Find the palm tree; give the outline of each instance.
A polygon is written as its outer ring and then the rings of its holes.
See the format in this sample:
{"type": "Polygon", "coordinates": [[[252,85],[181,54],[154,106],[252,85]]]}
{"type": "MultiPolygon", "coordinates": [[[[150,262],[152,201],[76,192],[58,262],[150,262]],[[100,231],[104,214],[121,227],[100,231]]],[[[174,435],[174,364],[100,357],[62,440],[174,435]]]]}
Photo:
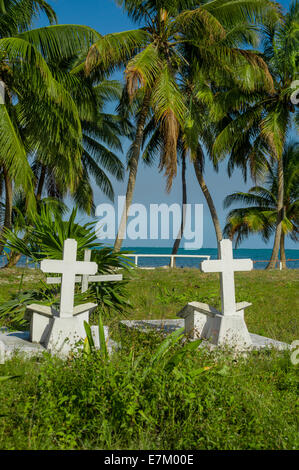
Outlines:
{"type": "MultiPolygon", "coordinates": [[[[186,168],[187,152],[185,147],[183,143],[180,146],[180,153],[182,169],[181,177],[182,179],[182,206],[181,221],[181,225],[176,239],[175,240],[172,250],[172,254],[174,255],[178,253],[178,251],[182,237],[183,237],[186,219],[187,192],[186,173],[186,168]]],[[[175,265],[175,258],[174,263],[175,265]]]]}
{"type": "MultiPolygon", "coordinates": [[[[222,239],[222,232],[216,209],[210,192],[204,178],[205,158],[205,153],[211,158],[211,148],[214,137],[213,130],[213,123],[209,121],[209,117],[207,112],[196,99],[196,95],[192,95],[192,87],[185,86],[184,91],[186,105],[188,112],[184,127],[180,130],[180,134],[178,140],[178,157],[181,161],[182,165],[182,213],[181,226],[177,237],[173,246],[172,255],[177,253],[184,230],[186,213],[185,206],[187,203],[187,193],[186,170],[187,162],[190,158],[194,168],[195,174],[210,211],[215,230],[216,237],[218,244],[222,239]]],[[[142,156],[145,163],[149,165],[153,164],[157,157],[160,158],[159,168],[163,170],[161,159],[161,153],[163,156],[163,130],[161,126],[154,126],[154,120],[152,119],[145,128],[144,141],[150,136],[143,152],[142,156]]],[[[214,167],[217,171],[217,166],[215,163],[214,167]]]]}
{"type": "Polygon", "coordinates": [[[132,99],[136,94],[138,88],[142,88],[142,99],[137,118],[137,127],[129,164],[129,176],[126,195],[126,203],[114,249],[120,249],[126,224],[128,211],[132,201],[141,149],[147,117],[151,109],[157,122],[160,121],[163,127],[164,148],[161,161],[167,177],[167,186],[169,190],[177,169],[177,142],[180,126],[184,127],[186,108],[178,84],[180,77],[180,68],[185,59],[182,54],[182,46],[186,43],[197,45],[199,66],[223,65],[229,56],[233,59],[236,54],[228,47],[238,38],[247,39],[252,33],[252,18],[259,19],[269,16],[277,15],[272,3],[265,0],[226,1],[164,0],[117,0],[133,20],[139,23],[144,22],[144,27],[133,31],[107,35],[97,42],[91,49],[86,61],[86,70],[90,73],[96,68],[112,70],[126,64],[126,94],[132,99]],[[230,37],[226,39],[226,29],[232,29],[230,37]]]}
{"type": "MultiPolygon", "coordinates": [[[[63,64],[48,64],[54,78],[59,74],[60,81],[63,81],[78,108],[81,123],[83,139],[82,144],[82,164],[83,170],[71,195],[76,205],[89,214],[94,208],[94,202],[91,178],[104,193],[113,200],[114,194],[112,184],[106,172],[110,173],[118,179],[123,179],[123,165],[111,148],[122,151],[119,136],[124,133],[123,124],[118,117],[103,112],[102,110],[106,103],[120,98],[120,92],[121,88],[118,82],[103,80],[95,85],[82,74],[76,77],[68,78],[71,71],[70,65],[74,62],[63,59],[63,64]]],[[[69,189],[69,174],[74,171],[71,165],[69,171],[62,158],[58,158],[55,145],[51,146],[51,135],[56,132],[49,125],[49,136],[48,143],[44,150],[43,141],[35,150],[31,167],[36,180],[35,194],[38,214],[41,209],[45,200],[43,194],[62,202],[69,189]]],[[[20,214],[18,207],[22,206],[24,217],[29,225],[31,216],[26,216],[25,192],[19,191],[17,201],[14,205],[14,211],[19,217],[12,217],[13,232],[18,231],[18,222],[20,214]]],[[[12,252],[6,267],[12,267],[19,261],[20,254],[12,252]]],[[[29,124],[25,129],[25,133],[30,137],[33,130],[29,124]]]]}
{"type": "MultiPolygon", "coordinates": [[[[252,234],[257,233],[261,234],[264,240],[268,241],[271,235],[275,232],[277,216],[277,208],[279,169],[278,161],[273,169],[269,166],[266,178],[266,186],[256,186],[251,188],[248,193],[236,192],[226,197],[224,203],[224,207],[228,207],[237,202],[241,202],[249,207],[233,209],[227,216],[227,222],[224,233],[232,239],[236,238],[236,247],[245,238],[252,234]]],[[[282,263],[282,267],[286,269],[285,242],[285,237],[289,236],[294,242],[299,240],[299,143],[288,143],[285,148],[282,156],[284,179],[284,218],[282,221],[282,231],[280,241],[280,259],[282,263]]]]}
{"type": "MultiPolygon", "coordinates": [[[[104,80],[95,85],[88,80],[87,84],[85,75],[76,77],[81,89],[85,89],[84,98],[84,108],[81,107],[82,94],[77,95],[78,89],[77,82],[75,89],[72,82],[69,90],[79,110],[82,133],[82,172],[70,194],[77,206],[89,214],[95,209],[91,179],[95,182],[98,188],[112,200],[114,196],[114,192],[108,173],[118,180],[123,179],[124,167],[114,151],[122,151],[120,138],[125,132],[119,117],[103,112],[104,106],[109,102],[120,98],[120,87],[119,82],[104,80]]],[[[33,168],[37,178],[36,191],[37,200],[41,199],[42,193],[46,193],[50,196],[62,199],[68,191],[68,173],[62,172],[61,159],[57,159],[57,155],[48,148],[46,153],[36,152],[33,168]]]]}
{"type": "MultiPolygon", "coordinates": [[[[35,206],[34,189],[34,179],[27,156],[37,147],[45,146],[52,139],[51,145],[56,146],[57,154],[72,162],[76,170],[73,174],[73,181],[81,170],[80,140],[82,134],[78,111],[70,95],[61,83],[53,77],[47,63],[50,59],[53,60],[76,53],[81,49],[86,50],[100,35],[90,28],[72,25],[58,25],[55,13],[45,0],[5,0],[2,4],[2,12],[0,16],[0,78],[5,90],[5,104],[0,106],[0,144],[1,148],[0,165],[2,169],[6,197],[4,227],[11,227],[12,219],[12,201],[14,188],[22,187],[26,193],[27,210],[33,211],[35,206]],[[46,13],[50,24],[47,28],[31,29],[32,23],[41,13],[46,13]],[[49,136],[49,121],[56,124],[55,131],[49,136]],[[26,132],[30,127],[31,133],[26,132]]],[[[4,249],[1,243],[0,252],[4,249]]]]}
{"type": "Polygon", "coordinates": [[[293,92],[292,83],[295,79],[298,69],[298,56],[299,38],[298,31],[299,9],[299,1],[295,0],[291,4],[289,12],[274,24],[265,24],[263,34],[264,51],[262,56],[266,61],[274,83],[273,91],[266,93],[256,87],[253,92],[245,92],[237,88],[227,91],[223,96],[219,96],[219,108],[222,99],[223,115],[229,116],[229,122],[219,134],[214,144],[214,155],[223,156],[230,152],[229,172],[236,166],[240,166],[246,176],[246,167],[248,163],[253,177],[260,176],[266,167],[267,158],[278,161],[278,185],[275,235],[273,249],[268,268],[274,268],[278,259],[278,255],[283,227],[284,213],[284,184],[283,161],[282,155],[286,140],[294,122],[293,117],[297,107],[291,102],[291,96],[293,92]]]}
{"type": "Polygon", "coordinates": [[[203,195],[208,206],[214,227],[218,246],[223,237],[220,223],[213,199],[204,176],[206,161],[206,154],[212,161],[214,170],[218,171],[217,163],[212,158],[212,144],[215,138],[215,127],[209,118],[208,108],[198,100],[198,93],[200,93],[201,86],[199,81],[195,86],[187,78],[185,85],[185,92],[189,102],[189,115],[184,130],[184,139],[185,147],[189,150],[194,169],[195,174],[203,195]]]}

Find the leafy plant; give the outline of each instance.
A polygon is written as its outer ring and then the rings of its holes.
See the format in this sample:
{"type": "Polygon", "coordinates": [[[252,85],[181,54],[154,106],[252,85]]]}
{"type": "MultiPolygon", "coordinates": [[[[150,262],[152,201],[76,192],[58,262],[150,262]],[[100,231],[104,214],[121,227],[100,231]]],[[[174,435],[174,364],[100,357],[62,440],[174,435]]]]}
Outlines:
{"type": "Polygon", "coordinates": [[[21,377],[19,376],[0,376],[0,382],[2,382],[13,379],[21,377]]]}
{"type": "MultiPolygon", "coordinates": [[[[99,314],[98,327],[99,338],[100,344],[100,350],[101,356],[105,362],[108,358],[108,353],[105,336],[104,328],[101,314],[99,314]]],[[[90,325],[85,320],[84,322],[84,327],[87,335],[84,344],[84,352],[89,356],[93,353],[95,352],[95,346],[92,334],[90,325]]]]}
{"type": "Polygon", "coordinates": [[[72,209],[71,213],[68,219],[64,220],[61,213],[54,210],[52,206],[46,204],[41,207],[40,213],[33,216],[31,224],[25,227],[26,234],[22,239],[12,231],[5,228],[4,235],[6,239],[6,247],[10,250],[16,251],[38,262],[45,258],[56,259],[62,259],[64,241],[68,238],[72,238],[76,240],[78,245],[78,259],[83,259],[85,249],[90,249],[100,246],[98,242],[96,243],[97,238],[93,230],[94,222],[88,223],[81,225],[75,221],[77,214],[77,208],[72,209]]]}
{"type": "Polygon", "coordinates": [[[0,319],[5,324],[13,328],[22,328],[26,325],[27,321],[25,317],[25,314],[27,306],[33,303],[42,303],[48,305],[52,305],[58,301],[58,288],[54,286],[48,286],[42,281],[40,281],[40,286],[34,289],[22,290],[22,280],[21,280],[18,292],[12,296],[8,301],[1,303],[0,308],[0,319]]]}
{"type": "MultiPolygon", "coordinates": [[[[149,365],[144,371],[144,376],[148,374],[148,373],[152,373],[155,368],[163,369],[169,373],[171,372],[181,364],[182,364],[187,354],[197,350],[202,341],[203,340],[199,340],[188,342],[184,345],[180,345],[179,349],[171,355],[171,351],[184,337],[184,328],[180,328],[169,335],[164,340],[157,349],[150,360],[149,365]]],[[[199,370],[191,372],[194,374],[203,372],[209,369],[204,367],[199,370]]]]}
{"type": "MultiPolygon", "coordinates": [[[[92,250],[92,260],[98,264],[98,274],[113,274],[117,270],[122,269],[125,273],[132,264],[123,254],[114,252],[111,248],[101,247],[93,230],[94,222],[81,225],[76,222],[77,209],[72,210],[69,219],[63,220],[61,212],[53,210],[52,206],[44,205],[40,213],[33,218],[33,223],[26,228],[28,234],[22,239],[10,230],[5,230],[6,244],[7,248],[21,253],[37,262],[45,258],[54,259],[62,259],[64,241],[68,238],[76,239],[78,245],[77,258],[82,260],[86,249],[92,250]]],[[[89,283],[89,288],[83,295],[77,287],[75,295],[75,304],[86,302],[93,302],[98,304],[100,313],[104,311],[106,315],[123,314],[131,309],[131,305],[127,298],[127,280],[115,282],[89,283]]],[[[39,288],[23,291],[21,282],[18,292],[0,306],[0,318],[14,325],[24,326],[24,314],[28,304],[41,302],[53,305],[59,302],[60,285],[47,285],[40,280],[39,288]]]]}

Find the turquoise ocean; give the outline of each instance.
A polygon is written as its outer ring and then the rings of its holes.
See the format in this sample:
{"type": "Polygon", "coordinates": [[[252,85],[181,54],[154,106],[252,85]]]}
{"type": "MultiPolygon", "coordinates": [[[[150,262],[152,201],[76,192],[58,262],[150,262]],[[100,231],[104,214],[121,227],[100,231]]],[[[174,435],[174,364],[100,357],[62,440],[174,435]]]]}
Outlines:
{"type": "MultiPolygon", "coordinates": [[[[234,258],[238,259],[251,258],[254,262],[254,269],[265,269],[266,266],[271,257],[272,249],[244,249],[240,248],[233,250],[234,258]]],[[[122,249],[135,254],[171,254],[172,248],[146,247],[133,248],[131,247],[122,249]]],[[[143,258],[141,256],[138,260],[138,266],[143,267],[160,267],[168,265],[170,261],[170,258],[143,258]]],[[[211,248],[203,248],[199,250],[189,250],[179,249],[178,254],[183,255],[207,255],[211,256],[211,259],[218,259],[217,249],[211,248]]],[[[291,269],[299,269],[299,249],[287,249],[286,253],[287,263],[287,267],[291,269]]],[[[176,267],[181,267],[198,268],[202,260],[197,258],[177,258],[176,263],[176,267]]]]}
{"type": "MultiPolygon", "coordinates": [[[[270,249],[243,249],[234,249],[234,258],[238,259],[251,258],[254,262],[254,269],[265,269],[267,263],[271,256],[272,250],[270,249]]],[[[128,248],[124,247],[121,251],[130,252],[134,257],[134,254],[140,255],[145,254],[166,255],[171,254],[172,249],[165,247],[161,248],[157,247],[133,247],[128,248]]],[[[170,258],[162,257],[144,258],[140,257],[138,260],[138,266],[143,267],[160,267],[169,265],[170,261],[170,258]]],[[[217,259],[217,249],[209,248],[203,248],[199,250],[185,250],[181,248],[178,252],[178,254],[187,255],[207,255],[211,256],[211,259],[217,259]]],[[[291,269],[299,269],[299,249],[286,249],[287,267],[291,269]]],[[[176,261],[176,267],[181,268],[185,267],[192,268],[198,268],[202,260],[197,258],[187,258],[178,258],[176,261]]],[[[21,267],[26,265],[26,258],[23,256],[17,266],[21,267]]],[[[2,256],[0,259],[0,267],[6,263],[6,257],[2,256]]],[[[27,266],[34,268],[35,266],[28,259],[27,266]]]]}

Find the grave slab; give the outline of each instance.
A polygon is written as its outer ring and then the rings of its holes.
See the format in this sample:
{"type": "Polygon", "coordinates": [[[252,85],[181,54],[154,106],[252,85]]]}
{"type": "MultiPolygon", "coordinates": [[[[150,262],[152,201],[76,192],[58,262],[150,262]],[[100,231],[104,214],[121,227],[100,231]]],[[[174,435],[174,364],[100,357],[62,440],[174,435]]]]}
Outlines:
{"type": "Polygon", "coordinates": [[[28,331],[24,332],[21,331],[2,333],[0,335],[0,363],[4,363],[7,359],[11,358],[15,354],[21,354],[27,357],[38,356],[43,355],[41,354],[47,350],[42,345],[37,343],[33,343],[29,340],[30,336],[30,332],[28,331]]]}
{"type": "MultiPolygon", "coordinates": [[[[129,329],[136,329],[145,332],[154,331],[152,330],[159,331],[165,334],[169,334],[176,330],[185,326],[185,322],[184,319],[163,319],[159,320],[132,320],[134,321],[125,320],[119,322],[129,329]]],[[[247,349],[252,350],[259,350],[263,349],[272,348],[282,351],[283,350],[291,350],[291,345],[283,342],[262,336],[255,334],[249,333],[251,341],[251,346],[247,349]]],[[[209,341],[203,339],[200,347],[207,347],[207,349],[214,349],[219,348],[227,346],[225,344],[216,346],[209,341]]],[[[190,338],[191,341],[195,339],[190,338]]]]}
{"type": "MultiPolygon", "coordinates": [[[[112,275],[94,276],[99,268],[95,262],[90,262],[91,256],[91,250],[85,250],[85,261],[77,261],[77,241],[73,239],[66,239],[64,243],[62,260],[49,260],[45,259],[41,261],[41,271],[48,273],[61,273],[61,278],[55,278],[61,285],[60,306],[56,309],[47,305],[33,304],[27,306],[25,317],[30,323],[30,331],[25,333],[16,332],[12,333],[2,333],[0,341],[0,355],[2,361],[15,351],[25,352],[48,351],[63,358],[67,357],[69,353],[86,339],[86,334],[84,322],[89,322],[89,316],[96,308],[98,304],[88,303],[74,307],[75,284],[79,273],[82,284],[81,292],[86,292],[89,281],[102,282],[117,281],[122,280],[122,275],[112,275]]],[[[96,347],[100,346],[98,330],[92,329],[96,347]]],[[[117,345],[108,337],[108,328],[106,331],[109,352],[117,345]]]]}
{"type": "MultiPolygon", "coordinates": [[[[32,343],[30,340],[30,331],[7,332],[3,331],[0,335],[0,364],[2,364],[15,354],[20,354],[27,358],[40,356],[47,351],[46,347],[38,343],[32,343]]],[[[115,350],[119,349],[120,346],[110,338],[108,326],[104,326],[105,340],[109,355],[115,350]]],[[[91,331],[94,341],[96,349],[100,349],[100,340],[97,326],[91,326],[91,331]]]]}

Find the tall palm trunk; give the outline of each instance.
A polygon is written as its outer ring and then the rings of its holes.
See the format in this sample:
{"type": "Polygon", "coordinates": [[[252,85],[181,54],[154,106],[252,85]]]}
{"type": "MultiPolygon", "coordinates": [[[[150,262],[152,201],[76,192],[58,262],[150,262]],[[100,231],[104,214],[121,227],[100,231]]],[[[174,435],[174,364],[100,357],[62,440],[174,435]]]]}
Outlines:
{"type": "Polygon", "coordinates": [[[282,269],[287,269],[286,259],[285,246],[285,235],[283,231],[282,231],[281,235],[280,244],[280,260],[282,264],[282,269]]]}
{"type": "Polygon", "coordinates": [[[45,180],[46,174],[46,166],[42,165],[41,170],[41,171],[37,188],[36,195],[36,200],[39,201],[41,200],[43,188],[45,180]]]}
{"type": "Polygon", "coordinates": [[[0,254],[2,254],[4,248],[5,242],[5,235],[3,234],[3,230],[6,229],[11,229],[12,225],[12,221],[13,199],[13,190],[12,179],[11,179],[7,170],[4,166],[3,168],[4,179],[5,187],[5,209],[4,224],[2,229],[0,247],[0,254]]]}
{"type": "Polygon", "coordinates": [[[120,224],[114,246],[115,251],[119,251],[122,245],[126,228],[127,221],[129,209],[132,203],[133,195],[136,181],[139,159],[144,133],[145,124],[147,116],[149,111],[150,101],[150,90],[147,90],[145,94],[141,111],[138,120],[135,140],[133,144],[133,149],[132,156],[130,160],[130,166],[129,175],[126,193],[126,197],[125,206],[122,215],[120,224]]]}
{"type": "Polygon", "coordinates": [[[214,226],[216,235],[217,242],[218,246],[220,242],[223,238],[223,236],[220,224],[215,206],[212,197],[204,180],[202,171],[200,167],[200,164],[198,159],[194,159],[193,163],[194,165],[195,172],[197,179],[202,191],[208,205],[214,226]]]}
{"type": "MultiPolygon", "coordinates": [[[[182,215],[181,226],[177,237],[174,243],[172,251],[172,255],[177,254],[184,231],[185,226],[186,214],[187,195],[186,180],[186,151],[184,150],[182,154],[182,215]]],[[[175,266],[175,259],[173,265],[175,266]]]]}
{"type": "Polygon", "coordinates": [[[277,209],[277,219],[275,237],[274,242],[273,249],[270,261],[266,269],[271,269],[275,268],[276,264],[278,261],[278,257],[279,251],[282,232],[282,223],[284,216],[284,181],[283,160],[281,156],[278,160],[278,186],[277,209]]]}

